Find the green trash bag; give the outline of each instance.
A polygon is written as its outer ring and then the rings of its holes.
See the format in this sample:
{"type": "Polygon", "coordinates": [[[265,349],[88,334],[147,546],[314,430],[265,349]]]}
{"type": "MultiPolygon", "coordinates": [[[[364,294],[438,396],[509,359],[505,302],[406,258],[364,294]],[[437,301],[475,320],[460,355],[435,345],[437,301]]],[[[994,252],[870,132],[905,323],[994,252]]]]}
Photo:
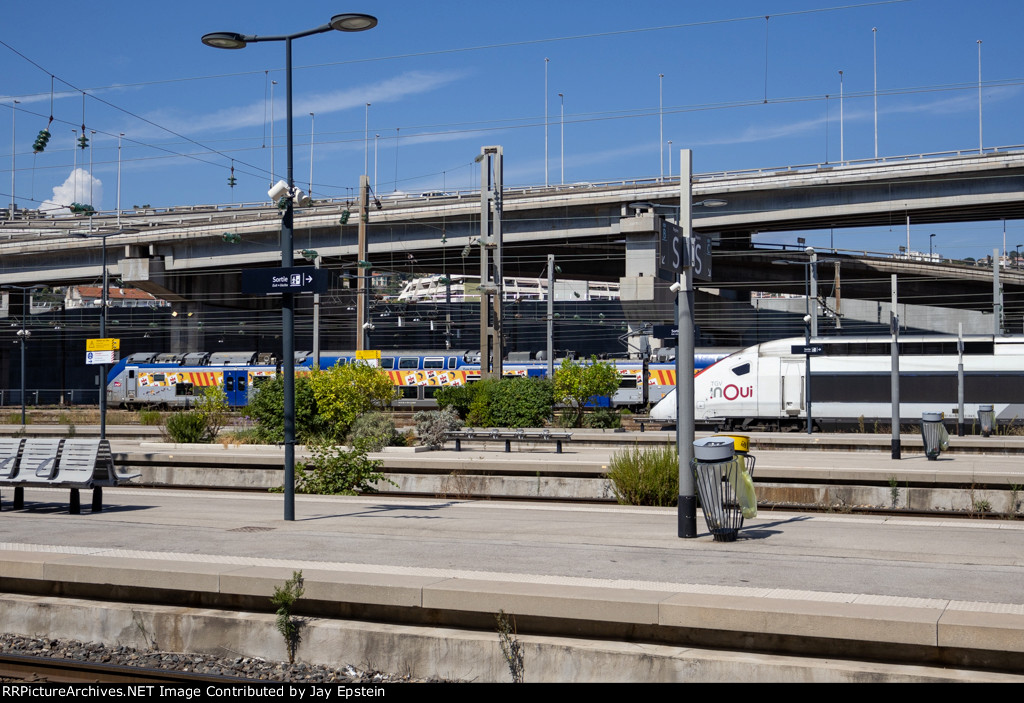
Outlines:
{"type": "Polygon", "coordinates": [[[757,516],[757,503],[752,478],[747,470],[744,455],[737,454],[734,461],[725,470],[726,477],[736,493],[740,509],[744,519],[751,519],[757,516]]]}

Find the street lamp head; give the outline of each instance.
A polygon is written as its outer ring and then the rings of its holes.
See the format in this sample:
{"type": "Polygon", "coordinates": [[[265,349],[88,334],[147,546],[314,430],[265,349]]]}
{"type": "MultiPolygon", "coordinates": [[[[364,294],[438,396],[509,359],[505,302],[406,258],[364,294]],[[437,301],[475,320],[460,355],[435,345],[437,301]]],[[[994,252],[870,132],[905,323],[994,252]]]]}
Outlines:
{"type": "Polygon", "coordinates": [[[329,23],[332,28],[338,31],[353,32],[369,30],[375,27],[378,22],[377,18],[370,15],[355,13],[346,13],[333,16],[329,23]]]}
{"type": "Polygon", "coordinates": [[[245,47],[247,43],[242,35],[234,32],[214,32],[201,36],[202,43],[213,48],[230,49],[240,49],[245,47]]]}

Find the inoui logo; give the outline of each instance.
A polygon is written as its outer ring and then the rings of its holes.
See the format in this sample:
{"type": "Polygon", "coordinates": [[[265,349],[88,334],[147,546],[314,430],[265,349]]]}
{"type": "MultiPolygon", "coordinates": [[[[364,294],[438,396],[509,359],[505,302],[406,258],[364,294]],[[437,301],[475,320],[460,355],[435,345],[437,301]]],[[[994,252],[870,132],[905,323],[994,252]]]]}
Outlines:
{"type": "Polygon", "coordinates": [[[730,384],[723,386],[715,387],[711,389],[711,399],[719,398],[723,398],[728,401],[733,401],[739,398],[752,398],[754,394],[754,389],[752,385],[744,386],[741,387],[734,384],[730,384]]]}

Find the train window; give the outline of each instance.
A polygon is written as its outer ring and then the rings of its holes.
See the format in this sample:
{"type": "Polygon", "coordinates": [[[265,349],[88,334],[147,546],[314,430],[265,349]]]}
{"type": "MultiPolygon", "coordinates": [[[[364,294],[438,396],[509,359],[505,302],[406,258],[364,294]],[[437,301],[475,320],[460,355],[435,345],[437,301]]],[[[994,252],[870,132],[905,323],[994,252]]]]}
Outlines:
{"type": "Polygon", "coordinates": [[[380,368],[385,369],[394,369],[395,359],[392,357],[382,357],[380,360],[380,368]]]}
{"type": "Polygon", "coordinates": [[[227,392],[234,392],[234,378],[231,376],[225,375],[224,382],[224,390],[227,392]]]}
{"type": "Polygon", "coordinates": [[[161,383],[165,381],[165,374],[157,373],[152,375],[152,381],[155,383],[161,383]]]}
{"type": "Polygon", "coordinates": [[[974,355],[990,355],[994,354],[994,344],[991,342],[964,342],[964,353],[974,355]]]}
{"type": "Polygon", "coordinates": [[[419,369],[419,357],[400,357],[399,360],[399,369],[419,369]]]}
{"type": "Polygon", "coordinates": [[[134,369],[130,369],[128,373],[128,378],[130,379],[134,379],[135,377],[135,373],[136,373],[134,369]]]}
{"type": "Polygon", "coordinates": [[[850,353],[849,344],[845,343],[832,343],[825,346],[825,353],[829,356],[848,356],[850,353]]]}
{"type": "Polygon", "coordinates": [[[452,370],[457,369],[457,363],[458,357],[448,357],[448,364],[447,369],[452,370]]]}
{"type": "Polygon", "coordinates": [[[192,395],[194,387],[192,383],[187,382],[177,383],[175,392],[177,396],[188,395],[192,395]]]}
{"type": "Polygon", "coordinates": [[[423,359],[423,369],[444,369],[444,357],[429,357],[423,359]]]}
{"type": "Polygon", "coordinates": [[[622,389],[634,389],[638,387],[637,380],[635,376],[629,377],[624,376],[620,377],[619,388],[622,389]]]}
{"type": "Polygon", "coordinates": [[[416,399],[418,396],[418,386],[403,386],[399,389],[401,390],[400,397],[403,399],[416,399]]]}
{"type": "Polygon", "coordinates": [[[749,373],[751,369],[749,362],[733,368],[732,371],[733,374],[739,376],[745,375],[749,373]]]}
{"type": "Polygon", "coordinates": [[[433,398],[438,390],[442,387],[439,386],[428,386],[424,388],[424,398],[433,398]]]}

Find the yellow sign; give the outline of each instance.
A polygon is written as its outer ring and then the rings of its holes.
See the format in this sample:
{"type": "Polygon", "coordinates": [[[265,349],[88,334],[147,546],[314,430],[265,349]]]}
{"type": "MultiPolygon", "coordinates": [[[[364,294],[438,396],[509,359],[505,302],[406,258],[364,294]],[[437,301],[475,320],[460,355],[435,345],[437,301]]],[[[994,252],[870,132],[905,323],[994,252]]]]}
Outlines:
{"type": "Polygon", "coordinates": [[[120,338],[93,338],[91,339],[87,339],[87,351],[115,351],[120,349],[120,338]]]}

